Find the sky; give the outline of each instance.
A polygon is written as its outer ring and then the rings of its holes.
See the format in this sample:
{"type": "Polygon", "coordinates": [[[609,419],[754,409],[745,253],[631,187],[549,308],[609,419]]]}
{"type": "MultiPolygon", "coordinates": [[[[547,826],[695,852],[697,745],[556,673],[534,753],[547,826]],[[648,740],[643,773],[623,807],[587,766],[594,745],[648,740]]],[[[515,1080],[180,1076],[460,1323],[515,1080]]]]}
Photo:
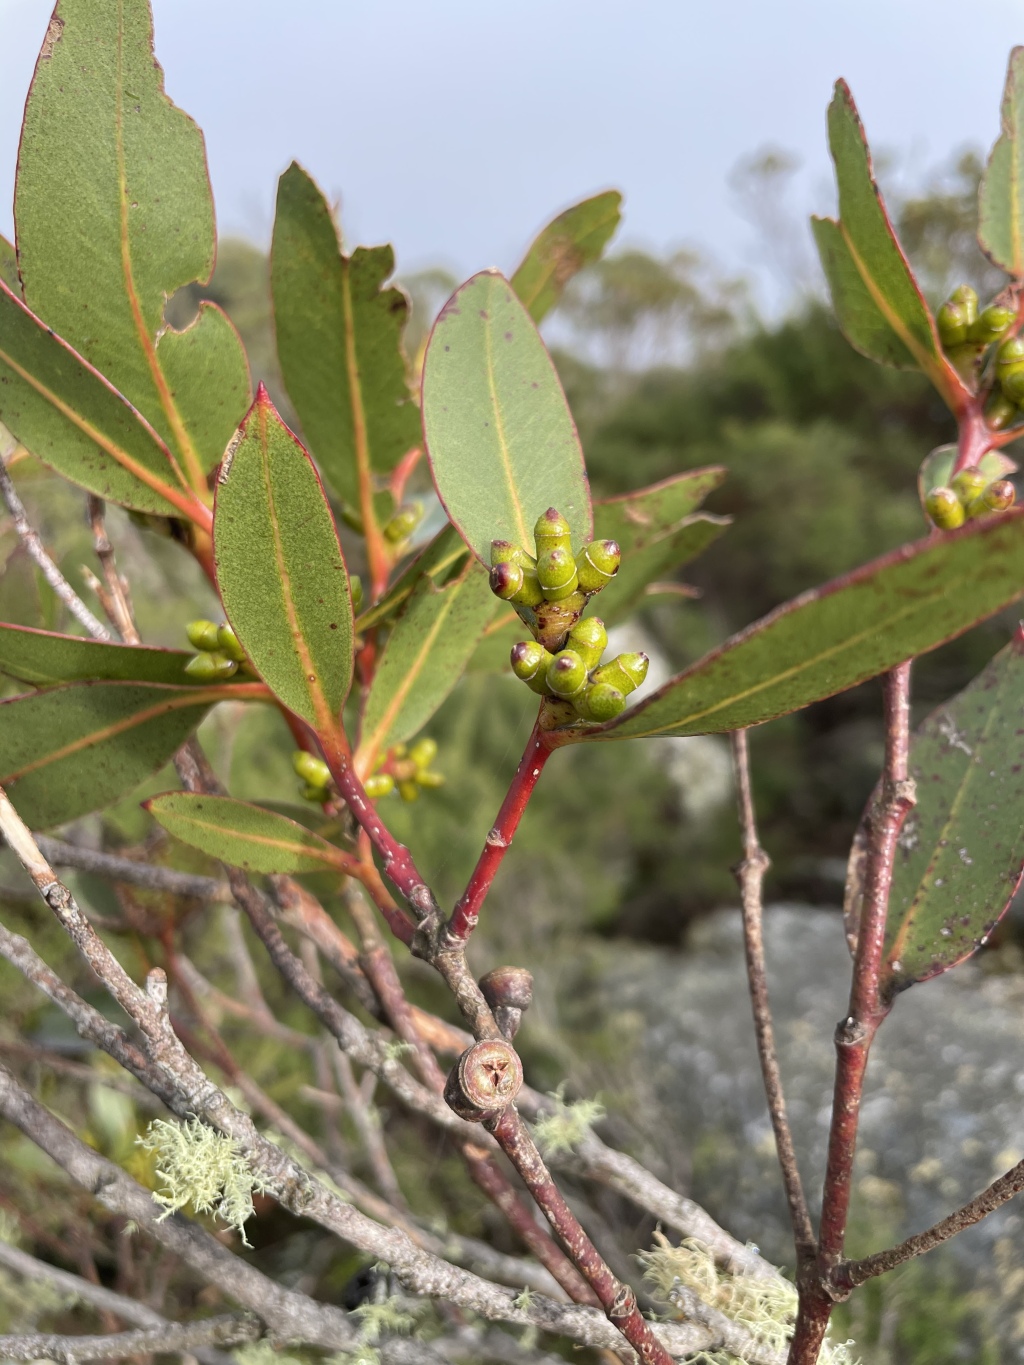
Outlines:
{"type": "MultiPolygon", "coordinates": [[[[1024,38],[1024,0],[604,0],[155,0],[156,47],[171,97],[204,127],[221,231],[269,242],[277,177],[295,156],[339,203],[349,243],[394,242],[401,272],[441,264],[462,278],[488,265],[511,270],[535,231],[557,210],[600,188],[619,187],[626,195],[622,241],[660,251],[682,246],[702,248],[728,272],[765,272],[753,232],[728,184],[739,159],[766,147],[784,148],[801,162],[791,193],[800,211],[830,211],[833,203],[824,114],[837,76],[847,77],[874,146],[895,153],[903,174],[913,177],[968,143],[988,149],[999,130],[999,102],[1009,49],[1024,38]]],[[[51,8],[50,0],[0,0],[0,231],[10,235],[14,169],[22,105],[51,8]]]]}

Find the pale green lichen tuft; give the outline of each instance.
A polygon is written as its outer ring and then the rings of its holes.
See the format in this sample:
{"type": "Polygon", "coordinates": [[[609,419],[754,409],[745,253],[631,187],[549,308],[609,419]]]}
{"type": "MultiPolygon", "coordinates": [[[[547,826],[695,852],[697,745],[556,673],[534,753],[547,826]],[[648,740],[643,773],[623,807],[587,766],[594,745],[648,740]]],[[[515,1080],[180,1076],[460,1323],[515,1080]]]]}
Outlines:
{"type": "Polygon", "coordinates": [[[583,1099],[567,1104],[564,1098],[565,1083],[547,1097],[555,1107],[536,1119],[534,1126],[534,1135],[538,1145],[545,1155],[570,1152],[588,1135],[593,1124],[603,1118],[606,1111],[602,1103],[595,1099],[583,1099]]]}
{"type": "MultiPolygon", "coordinates": [[[[767,1353],[782,1355],[787,1351],[797,1312],[797,1295],[795,1287],[782,1277],[735,1276],[717,1266],[710,1251],[696,1239],[688,1239],[678,1246],[672,1246],[662,1234],[656,1233],[657,1248],[641,1255],[645,1279],[658,1299],[677,1307],[680,1288],[690,1290],[705,1303],[745,1328],[767,1353]]],[[[825,1339],[819,1359],[819,1365],[857,1365],[849,1350],[852,1343],[837,1344],[825,1339]]],[[[693,1358],[692,1365],[749,1365],[746,1361],[725,1351],[701,1352],[693,1358]]]]}
{"type": "Polygon", "coordinates": [[[166,1207],[165,1217],[175,1210],[190,1207],[198,1213],[212,1213],[237,1230],[245,1243],[244,1224],[254,1213],[252,1196],[254,1189],[261,1191],[266,1187],[253,1173],[234,1139],[218,1132],[194,1117],[183,1123],[155,1119],[137,1142],[144,1150],[154,1153],[157,1163],[156,1173],[165,1186],[165,1192],[155,1192],[153,1198],[166,1207]]]}

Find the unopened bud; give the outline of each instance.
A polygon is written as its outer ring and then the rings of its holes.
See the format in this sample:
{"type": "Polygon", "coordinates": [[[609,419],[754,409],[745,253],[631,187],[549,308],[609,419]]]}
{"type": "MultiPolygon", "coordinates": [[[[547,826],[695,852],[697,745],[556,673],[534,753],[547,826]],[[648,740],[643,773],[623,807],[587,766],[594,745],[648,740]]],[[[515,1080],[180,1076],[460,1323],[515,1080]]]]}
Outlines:
{"type": "Polygon", "coordinates": [[[581,657],[575,651],[566,649],[555,655],[546,672],[546,680],[548,688],[557,697],[568,700],[580,692],[587,682],[587,670],[581,657]]]}
{"type": "Polygon", "coordinates": [[[417,800],[420,794],[420,788],[415,779],[405,779],[397,783],[400,798],[407,803],[417,800]]]}
{"type": "Polygon", "coordinates": [[[398,544],[409,537],[422,519],[424,509],[421,503],[416,502],[400,507],[383,527],[384,538],[391,544],[398,544]]]}
{"type": "Polygon", "coordinates": [[[567,521],[555,508],[550,508],[537,519],[534,531],[538,561],[546,553],[552,550],[563,550],[571,554],[571,530],[567,521]]]}
{"type": "Polygon", "coordinates": [[[330,771],[326,763],[309,752],[302,750],[294,751],[292,758],[293,767],[297,775],[311,786],[324,788],[329,784],[331,777],[330,771]]]}
{"type": "Polygon", "coordinates": [[[1010,425],[1018,416],[1018,406],[1000,391],[993,393],[985,409],[985,419],[988,425],[992,430],[1001,431],[1010,425]]]}
{"type": "Polygon", "coordinates": [[[958,472],[950,481],[950,485],[962,503],[966,507],[978,497],[987,486],[989,481],[987,477],[978,467],[968,466],[958,472]]]}
{"type": "Polygon", "coordinates": [[[960,345],[967,340],[969,323],[964,308],[948,301],[940,307],[936,316],[936,324],[943,347],[947,349],[960,345]]]}
{"type": "Polygon", "coordinates": [[[384,797],[394,790],[395,783],[392,775],[388,773],[376,773],[367,778],[364,784],[364,789],[368,798],[375,800],[384,797]]]}
{"type": "Polygon", "coordinates": [[[600,540],[585,545],[577,556],[576,561],[580,590],[588,594],[598,592],[610,581],[617,571],[621,562],[621,552],[617,542],[610,540],[600,540]]]}
{"type": "Polygon", "coordinates": [[[932,522],[939,528],[945,530],[955,529],[963,524],[966,516],[964,506],[951,487],[941,486],[931,490],[925,500],[925,509],[932,522]]]}
{"type": "Polygon", "coordinates": [[[197,681],[208,682],[224,680],[234,675],[238,669],[238,663],[219,652],[205,652],[196,655],[187,663],[184,672],[197,681]]]}
{"type": "Polygon", "coordinates": [[[533,608],[539,607],[545,600],[545,593],[540,584],[536,567],[530,565],[522,566],[523,578],[522,586],[514,596],[512,600],[515,605],[533,608]]]}
{"type": "Polygon", "coordinates": [[[642,684],[646,678],[649,666],[649,657],[643,652],[622,653],[607,664],[595,671],[593,678],[594,683],[608,683],[625,697],[642,684]]]}
{"type": "Polygon", "coordinates": [[[419,768],[428,769],[437,756],[438,752],[438,746],[436,740],[429,736],[422,736],[412,745],[409,751],[409,759],[419,768]]]}
{"type": "Polygon", "coordinates": [[[217,629],[218,644],[221,651],[237,663],[247,662],[247,657],[230,625],[224,624],[217,629]]]}
{"type": "Polygon", "coordinates": [[[996,356],[996,376],[1004,396],[1010,401],[1016,404],[1024,397],[1024,337],[1010,337],[999,346],[996,356]]]}
{"type": "Polygon", "coordinates": [[[358,612],[361,608],[363,601],[363,585],[360,576],[352,573],[349,577],[350,588],[353,607],[354,611],[358,612]]]}
{"type": "Polygon", "coordinates": [[[524,570],[517,564],[510,562],[505,562],[494,565],[490,570],[489,581],[491,590],[500,600],[507,601],[512,599],[522,590],[524,583],[524,570]]]}
{"type": "Polygon", "coordinates": [[[536,692],[542,695],[550,694],[546,681],[546,672],[553,659],[553,655],[536,641],[519,642],[511,648],[510,659],[512,670],[516,677],[525,682],[536,692]]]}
{"type": "Polygon", "coordinates": [[[517,1054],[508,1042],[496,1039],[488,1039],[475,1044],[462,1054],[449,1076],[444,1091],[445,1100],[457,1115],[470,1121],[481,1121],[490,1115],[501,1113],[513,1102],[523,1083],[522,1065],[517,1054]]]}
{"type": "Polygon", "coordinates": [[[1015,502],[1015,487],[1009,480],[999,480],[992,483],[968,506],[966,515],[970,519],[1007,510],[1015,502]]]}
{"type": "Polygon", "coordinates": [[[607,682],[596,682],[587,687],[577,708],[584,719],[597,724],[612,720],[625,709],[626,702],[624,694],[618,689],[607,682]]]}
{"type": "Polygon", "coordinates": [[[203,619],[199,619],[189,622],[186,626],[186,635],[191,645],[196,649],[208,652],[216,651],[219,647],[218,636],[218,627],[214,622],[203,619]]]}
{"type": "Polygon", "coordinates": [[[981,312],[969,330],[969,339],[985,346],[990,345],[1005,333],[1015,320],[1016,314],[1014,310],[998,305],[990,305],[981,312]]]}
{"type": "Polygon", "coordinates": [[[578,578],[575,563],[570,551],[561,547],[544,552],[538,560],[537,574],[540,585],[546,599],[553,602],[559,601],[572,595],[577,590],[578,578]]]}
{"type": "Polygon", "coordinates": [[[525,569],[536,568],[536,559],[522,548],[509,541],[495,540],[491,542],[491,554],[490,561],[492,566],[502,563],[511,563],[516,564],[525,569]]]}
{"type": "Polygon", "coordinates": [[[978,315],[978,297],[976,291],[969,284],[962,284],[953,291],[949,298],[949,302],[963,310],[968,327],[974,323],[978,315]]]}
{"type": "Polygon", "coordinates": [[[446,779],[444,774],[434,771],[426,769],[417,769],[414,780],[420,787],[430,789],[436,789],[445,785],[446,779]]]}
{"type": "Polygon", "coordinates": [[[301,793],[302,797],[308,801],[324,804],[330,799],[331,795],[329,789],[317,786],[308,783],[303,786],[301,793]]]}
{"type": "Polygon", "coordinates": [[[588,672],[598,665],[608,642],[608,637],[603,621],[595,616],[579,620],[569,632],[568,647],[575,651],[583,660],[588,672]]]}
{"type": "Polygon", "coordinates": [[[1024,403],[1024,362],[1016,367],[1007,368],[1000,376],[1000,382],[1002,393],[1007,400],[1017,405],[1024,403]]]}

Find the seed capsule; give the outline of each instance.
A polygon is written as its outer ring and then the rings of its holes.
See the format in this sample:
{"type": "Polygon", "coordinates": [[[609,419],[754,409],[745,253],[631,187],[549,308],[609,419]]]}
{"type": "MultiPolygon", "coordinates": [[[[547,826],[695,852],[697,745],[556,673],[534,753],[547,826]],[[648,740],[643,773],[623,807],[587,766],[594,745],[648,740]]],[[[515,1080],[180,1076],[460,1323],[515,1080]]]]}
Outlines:
{"type": "Polygon", "coordinates": [[[389,794],[394,788],[395,784],[393,776],[388,773],[378,773],[367,778],[364,784],[364,789],[368,798],[373,800],[381,798],[389,794]]]}
{"type": "Polygon", "coordinates": [[[516,677],[527,683],[530,688],[541,695],[550,695],[546,680],[546,674],[554,656],[536,641],[516,643],[511,650],[510,659],[512,669],[516,677]]]}
{"type": "Polygon", "coordinates": [[[218,652],[206,652],[195,655],[186,665],[184,671],[195,680],[207,682],[224,680],[234,675],[238,669],[237,662],[218,652]]]}
{"type": "Polygon", "coordinates": [[[969,327],[976,321],[978,314],[978,297],[976,292],[970,285],[962,284],[953,291],[948,299],[950,303],[962,309],[969,327]]]}
{"type": "Polygon", "coordinates": [[[569,632],[568,646],[577,653],[583,660],[588,672],[598,665],[608,642],[608,637],[603,621],[595,616],[578,621],[569,632]]]}
{"type": "Polygon", "coordinates": [[[295,772],[311,786],[325,788],[331,780],[330,770],[326,764],[314,755],[304,750],[298,750],[293,753],[292,761],[295,772]]]}
{"type": "Polygon", "coordinates": [[[586,688],[578,708],[584,719],[597,723],[601,723],[613,719],[624,710],[626,703],[625,697],[621,691],[607,682],[593,683],[586,688]]]}
{"type": "Polygon", "coordinates": [[[1013,505],[1015,498],[1015,487],[1009,480],[999,480],[990,484],[968,507],[966,513],[968,519],[1006,510],[1013,505]]]}
{"type": "Polygon", "coordinates": [[[964,343],[967,339],[969,323],[964,309],[953,302],[948,301],[940,307],[936,316],[936,322],[942,346],[947,349],[964,343]]]}
{"type": "Polygon", "coordinates": [[[397,544],[409,537],[423,518],[423,505],[417,502],[401,506],[383,527],[384,538],[391,544],[397,544]]]}
{"type": "Polygon", "coordinates": [[[647,675],[649,664],[648,656],[642,652],[623,653],[594,672],[592,680],[596,683],[608,683],[626,696],[642,684],[647,675]]]}
{"type": "Polygon", "coordinates": [[[491,568],[489,579],[491,591],[500,599],[506,601],[511,600],[522,590],[524,583],[524,570],[517,564],[511,562],[497,563],[491,568]]]}
{"type": "Polygon", "coordinates": [[[587,682],[587,670],[581,657],[575,651],[566,649],[555,655],[546,672],[547,686],[554,695],[565,700],[571,699],[584,688],[587,682]]]}
{"type": "Polygon", "coordinates": [[[218,637],[218,627],[214,622],[203,619],[199,619],[189,622],[186,626],[186,635],[191,645],[196,649],[210,652],[218,650],[219,646],[218,637]]]}
{"type": "Polygon", "coordinates": [[[546,599],[553,602],[562,600],[576,591],[578,582],[576,566],[570,551],[563,548],[554,548],[541,554],[538,560],[537,571],[538,581],[546,599]]]}
{"type": "Polygon", "coordinates": [[[499,1114],[513,1102],[523,1083],[522,1065],[513,1048],[506,1041],[488,1039],[476,1043],[461,1056],[447,1079],[444,1092],[445,1101],[459,1116],[471,1122],[479,1122],[493,1114],[499,1114]]]}
{"type": "Polygon", "coordinates": [[[990,305],[981,312],[969,330],[969,339],[982,345],[987,346],[1003,335],[1015,320],[1016,315],[1013,310],[997,305],[990,305]]]}
{"type": "Polygon", "coordinates": [[[555,508],[550,508],[537,519],[534,531],[538,561],[547,552],[554,550],[564,550],[571,555],[571,530],[568,523],[555,508]]]}
{"type": "Polygon", "coordinates": [[[238,663],[247,662],[247,657],[230,625],[224,624],[218,628],[217,634],[219,650],[238,663]]]}
{"type": "Polygon", "coordinates": [[[925,509],[929,517],[936,526],[944,530],[955,529],[963,524],[966,516],[964,506],[951,487],[941,486],[931,490],[925,500],[925,509]]]}
{"type": "Polygon", "coordinates": [[[985,409],[985,419],[990,428],[997,431],[1003,430],[1013,422],[1018,415],[1018,406],[1001,392],[994,392],[985,409]]]}
{"type": "Polygon", "coordinates": [[[977,467],[968,466],[963,469],[951,479],[950,485],[962,503],[966,507],[978,497],[987,486],[989,481],[985,474],[977,467]]]}
{"type": "Polygon", "coordinates": [[[621,560],[621,552],[617,542],[610,540],[601,540],[586,544],[577,556],[576,561],[580,591],[590,594],[600,591],[608,583],[618,570],[621,560]]]}

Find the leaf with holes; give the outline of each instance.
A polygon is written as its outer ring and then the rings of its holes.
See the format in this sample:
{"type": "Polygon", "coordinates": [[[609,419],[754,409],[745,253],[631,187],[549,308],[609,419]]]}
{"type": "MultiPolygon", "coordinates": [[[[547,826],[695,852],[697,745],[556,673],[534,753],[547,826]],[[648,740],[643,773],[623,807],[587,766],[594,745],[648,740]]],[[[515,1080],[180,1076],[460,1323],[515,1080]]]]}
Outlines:
{"type": "Polygon", "coordinates": [[[426,576],[415,590],[390,635],[373,680],[365,706],[357,762],[362,772],[370,772],[388,747],[413,737],[426,723],[455,687],[495,609],[486,574],[471,560],[462,575],[439,590],[426,576]]]}
{"type": "Polygon", "coordinates": [[[581,733],[580,738],[607,740],[649,736],[719,733],[759,724],[850,688],[956,636],[1024,595],[1024,508],[972,523],[958,531],[913,543],[792,600],[722,645],[608,725],[581,733]]]}
{"type": "Polygon", "coordinates": [[[155,797],[143,804],[161,826],[177,839],[221,861],[248,871],[262,874],[322,872],[326,870],[345,871],[352,861],[350,857],[318,835],[287,817],[262,807],[229,798],[172,791],[155,797]]]}
{"type": "MultiPolygon", "coordinates": [[[[881,984],[885,998],[950,969],[980,947],[1008,908],[1024,868],[1024,830],[1019,815],[1024,803],[1024,634],[1019,628],[1016,637],[966,689],[931,714],[912,736],[908,771],[916,783],[917,803],[902,829],[894,867],[881,984]]],[[[854,845],[846,899],[847,935],[855,945],[870,805],[854,845]]]]}
{"type": "Polygon", "coordinates": [[[453,295],[435,322],[423,365],[423,432],[437,490],[450,519],[476,556],[488,565],[492,539],[505,539],[532,551],[534,523],[548,507],[556,507],[570,524],[574,550],[592,537],[593,524],[589,490],[580,444],[557,374],[533,322],[509,284],[497,271],[485,271],[473,277],[453,295]]]}
{"type": "Polygon", "coordinates": [[[535,322],[539,323],[559,301],[569,280],[585,266],[598,260],[620,221],[622,196],[618,191],[607,191],[578,203],[557,216],[538,234],[511,280],[511,285],[535,322]]]}
{"type": "Polygon", "coordinates": [[[193,656],[189,652],[98,641],[4,623],[0,623],[0,672],[20,681],[41,687],[76,681],[135,681],[187,686],[193,682],[183,669],[193,656]]]}
{"type": "Polygon", "coordinates": [[[331,209],[317,184],[294,162],[280,178],[271,257],[271,270],[277,350],[286,387],[301,423],[302,431],[329,487],[365,518],[378,475],[388,474],[410,449],[420,444],[419,411],[410,394],[401,339],[409,308],[407,296],[396,286],[384,287],[395,267],[392,247],[359,248],[350,256],[343,255],[331,209]]]}
{"type": "Polygon", "coordinates": [[[222,311],[209,304],[183,334],[165,326],[165,301],[181,287],[211,278],[215,254],[214,216],[201,131],[164,93],[162,70],[154,59],[149,0],[59,0],[43,44],[26,106],[19,153],[15,200],[16,241],[26,304],[115,386],[161,435],[196,491],[205,491],[205,474],[218,459],[250,402],[248,369],[240,340],[222,311]]]}
{"type": "Polygon", "coordinates": [[[306,451],[281,420],[262,384],[255,400],[225,458],[218,482],[214,521],[214,546],[217,580],[226,614],[251,662],[280,701],[320,733],[333,732],[351,684],[353,660],[353,622],[350,587],[334,521],[318,475],[306,451]]]}
{"type": "Polygon", "coordinates": [[[0,701],[0,781],[28,825],[45,828],[72,820],[119,800],[162,766],[197,727],[209,708],[221,699],[244,698],[253,691],[244,684],[202,688],[179,688],[137,683],[91,682],[74,683],[0,701]]]}
{"type": "Polygon", "coordinates": [[[839,197],[839,221],[816,218],[811,221],[839,323],[851,344],[870,359],[899,368],[918,368],[925,372],[953,410],[958,410],[967,398],[966,387],[942,352],[934,321],[897,239],[876,184],[864,131],[847,85],[839,81],[828,114],[829,142],[835,166],[839,197]]]}
{"type": "Polygon", "coordinates": [[[157,433],[94,368],[26,308],[0,280],[0,420],[29,450],[68,478],[104,498],[139,511],[163,515],[183,515],[201,519],[205,509],[198,506],[171,452],[157,433]]]}
{"type": "Polygon", "coordinates": [[[1009,61],[1001,110],[1001,133],[993,147],[980,187],[978,240],[991,261],[1015,279],[1024,278],[1024,47],[1018,46],[1012,50],[1009,61]]]}

